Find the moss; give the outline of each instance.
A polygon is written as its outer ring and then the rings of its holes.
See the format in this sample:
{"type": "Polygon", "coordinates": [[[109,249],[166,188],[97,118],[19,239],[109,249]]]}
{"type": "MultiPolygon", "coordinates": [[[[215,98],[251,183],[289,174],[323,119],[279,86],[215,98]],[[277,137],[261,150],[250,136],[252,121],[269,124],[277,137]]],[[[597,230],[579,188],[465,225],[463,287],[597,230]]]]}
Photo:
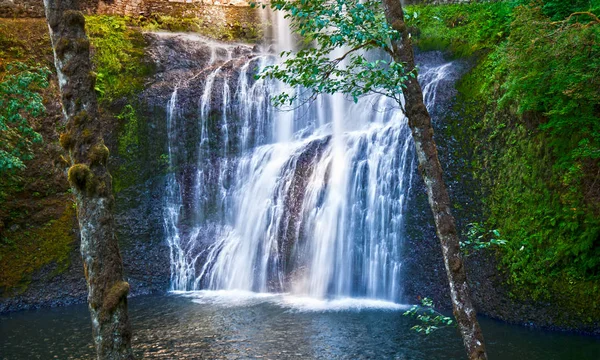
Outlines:
{"type": "Polygon", "coordinates": [[[85,123],[88,119],[88,115],[87,111],[83,110],[73,116],[71,120],[72,120],[73,124],[77,126],[78,125],[85,123]]]}
{"type": "Polygon", "coordinates": [[[508,35],[514,4],[507,2],[474,2],[467,4],[456,4],[440,6],[431,5],[406,7],[407,25],[412,29],[418,29],[413,34],[416,45],[423,50],[447,50],[457,57],[466,57],[495,47],[497,43],[508,35]]]}
{"type": "MultiPolygon", "coordinates": [[[[478,179],[485,210],[486,228],[497,229],[508,242],[499,252],[502,270],[507,272],[513,295],[518,298],[551,301],[559,301],[564,295],[557,296],[561,289],[554,284],[563,283],[566,278],[575,283],[599,284],[598,274],[594,272],[595,260],[593,244],[599,236],[599,219],[583,201],[575,202],[561,182],[561,171],[556,165],[556,157],[552,148],[554,134],[546,132],[539,128],[542,117],[529,114],[517,115],[514,106],[503,108],[497,107],[497,101],[503,96],[502,85],[505,80],[503,49],[500,45],[496,50],[485,56],[460,82],[458,88],[461,94],[457,108],[460,120],[460,129],[454,134],[464,148],[472,149],[473,157],[471,163],[474,176],[478,179]]],[[[575,303],[580,299],[591,299],[598,294],[593,285],[572,292],[570,300],[560,300],[566,308],[568,302],[575,303]]]]}
{"type": "Polygon", "coordinates": [[[87,16],[86,31],[94,51],[93,62],[97,76],[93,87],[98,92],[100,104],[107,103],[125,97],[130,97],[141,90],[152,69],[150,64],[145,61],[144,53],[147,44],[140,29],[130,26],[124,17],[112,16],[87,16]]]}
{"type": "MultiPolygon", "coordinates": [[[[107,189],[107,185],[102,177],[97,178],[86,164],[75,164],[68,170],[68,179],[72,186],[85,193],[89,196],[98,195],[104,195],[107,189]]],[[[96,157],[97,155],[100,159],[96,161],[106,161],[108,157],[108,149],[103,149],[98,151],[96,157]]],[[[102,144],[101,146],[105,148],[102,144]]]]}
{"type": "Polygon", "coordinates": [[[64,53],[69,49],[70,45],[70,40],[66,38],[62,37],[57,43],[55,47],[55,50],[58,56],[63,56],[64,53]]]}
{"type": "Polygon", "coordinates": [[[65,132],[60,135],[59,141],[64,150],[69,150],[73,147],[74,143],[74,141],[71,134],[69,132],[65,132]]]}
{"type": "Polygon", "coordinates": [[[92,131],[90,129],[86,128],[81,132],[82,143],[86,144],[90,144],[93,143],[96,138],[96,137],[92,131]]]}
{"type": "Polygon", "coordinates": [[[143,105],[133,102],[130,104],[126,105],[117,117],[119,123],[116,141],[117,145],[117,156],[114,156],[111,162],[113,166],[110,170],[113,177],[113,190],[116,194],[132,186],[141,184],[165,169],[168,162],[165,165],[165,157],[156,153],[162,150],[163,139],[154,139],[154,141],[146,141],[143,139],[148,139],[151,133],[148,114],[141,110],[143,105]]]}
{"type": "Polygon", "coordinates": [[[129,293],[130,287],[128,283],[124,281],[119,281],[115,283],[105,295],[103,299],[101,317],[105,317],[109,316],[117,307],[123,298],[129,293]]]}
{"type": "MultiPolygon", "coordinates": [[[[455,107],[456,115],[454,129],[445,137],[457,139],[460,149],[469,155],[462,154],[456,157],[469,160],[467,168],[477,180],[476,194],[483,203],[483,216],[486,229],[496,229],[508,243],[498,249],[499,271],[506,274],[509,287],[514,298],[525,302],[540,301],[562,310],[554,319],[556,325],[570,327],[583,324],[592,325],[600,319],[600,283],[595,275],[581,270],[585,253],[583,247],[575,261],[568,260],[569,252],[562,250],[576,244],[585,244],[584,237],[586,232],[594,234],[598,221],[583,207],[568,207],[563,205],[564,197],[556,176],[555,158],[550,147],[548,134],[538,129],[539,120],[531,120],[531,115],[517,115],[513,109],[499,109],[495,104],[502,95],[502,58],[497,54],[503,51],[501,47],[482,57],[478,63],[458,84],[459,100],[455,107]]],[[[482,212],[478,209],[470,212],[482,212]]]]}
{"type": "Polygon", "coordinates": [[[121,124],[118,139],[118,150],[120,156],[129,160],[136,158],[140,143],[139,136],[140,125],[136,110],[132,105],[128,104],[117,117],[121,124]]]}
{"type": "Polygon", "coordinates": [[[80,11],[68,10],[64,12],[63,18],[64,22],[69,26],[79,26],[83,28],[85,25],[85,19],[83,15],[80,11]]]}
{"type": "Polygon", "coordinates": [[[109,155],[109,150],[103,143],[99,143],[91,148],[89,155],[89,157],[91,165],[95,165],[98,164],[102,165],[106,165],[109,155]]]}
{"type": "Polygon", "coordinates": [[[596,281],[584,281],[576,279],[568,276],[562,278],[556,279],[549,283],[549,291],[553,296],[552,300],[561,310],[558,326],[572,326],[572,322],[574,317],[584,324],[591,326],[597,325],[600,320],[600,284],[596,281]]]}
{"type": "Polygon", "coordinates": [[[75,209],[69,204],[60,216],[39,227],[29,228],[21,231],[4,233],[5,237],[0,242],[0,288],[4,288],[9,293],[18,293],[26,288],[33,274],[45,266],[54,263],[56,267],[50,276],[64,272],[70,266],[70,257],[76,238],[74,228],[76,228],[75,209]]]}
{"type": "Polygon", "coordinates": [[[75,164],[69,169],[68,174],[68,179],[72,186],[76,188],[81,191],[85,190],[90,184],[93,177],[93,175],[90,170],[88,166],[84,164],[75,164]]]}

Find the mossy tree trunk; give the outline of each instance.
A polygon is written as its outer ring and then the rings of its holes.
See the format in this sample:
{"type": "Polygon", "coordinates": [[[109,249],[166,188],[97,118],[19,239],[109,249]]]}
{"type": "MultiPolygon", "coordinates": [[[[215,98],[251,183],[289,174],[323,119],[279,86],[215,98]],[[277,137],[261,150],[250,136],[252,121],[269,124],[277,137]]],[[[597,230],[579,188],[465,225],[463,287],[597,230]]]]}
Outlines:
{"type": "Polygon", "coordinates": [[[71,166],[67,175],[76,198],[78,218],[81,236],[81,251],[88,290],[88,302],[91,315],[93,334],[98,359],[133,359],[131,347],[131,335],[127,309],[127,296],[130,286],[123,280],[123,267],[116,236],[113,214],[114,200],[112,193],[112,179],[107,169],[108,149],[104,144],[95,91],[95,75],[91,72],[90,46],[85,30],[85,18],[77,9],[77,0],[44,0],[62,99],[63,110],[67,120],[66,132],[61,135],[61,144],[69,153],[71,166]]]}
{"type": "MultiPolygon", "coordinates": [[[[451,212],[449,196],[443,178],[443,171],[440,163],[434,138],[430,115],[424,103],[422,90],[416,78],[410,76],[405,84],[404,95],[406,104],[405,109],[415,144],[419,165],[419,169],[426,185],[429,203],[433,213],[437,234],[441,244],[444,262],[450,287],[453,310],[469,359],[487,359],[483,337],[481,330],[476,317],[476,312],[472,303],[454,218],[451,212]]],[[[410,37],[404,19],[404,14],[400,0],[383,0],[384,9],[387,22],[401,34],[401,40],[392,41],[392,54],[396,62],[404,64],[406,72],[412,72],[415,68],[414,55],[410,37]]]]}

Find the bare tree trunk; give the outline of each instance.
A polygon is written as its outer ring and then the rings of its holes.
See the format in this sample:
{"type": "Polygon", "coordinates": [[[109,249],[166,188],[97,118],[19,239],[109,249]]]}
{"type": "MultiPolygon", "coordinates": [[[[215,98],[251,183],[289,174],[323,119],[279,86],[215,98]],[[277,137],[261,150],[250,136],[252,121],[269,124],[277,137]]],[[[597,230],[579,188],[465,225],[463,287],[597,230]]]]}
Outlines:
{"type": "Polygon", "coordinates": [[[116,236],[113,215],[114,199],[112,193],[112,179],[106,167],[109,152],[103,141],[96,96],[94,88],[95,76],[91,71],[89,41],[85,33],[85,20],[81,12],[76,11],[77,0],[44,0],[61,93],[63,110],[67,120],[66,131],[60,138],[62,146],[69,152],[71,166],[67,175],[76,198],[78,218],[81,236],[81,251],[88,290],[88,302],[91,315],[93,334],[98,359],[133,359],[131,347],[131,333],[127,310],[127,295],[129,291],[129,284],[123,280],[123,267],[116,236]]]}
{"type": "MultiPolygon", "coordinates": [[[[431,119],[423,100],[422,90],[416,78],[410,77],[405,84],[404,96],[406,101],[405,109],[415,145],[419,163],[419,169],[426,185],[429,201],[434,217],[437,232],[441,245],[450,288],[453,311],[468,354],[469,359],[487,359],[483,337],[481,330],[476,317],[476,312],[471,300],[454,218],[451,213],[449,196],[443,178],[443,171],[438,157],[437,148],[434,140],[431,119]]],[[[383,0],[384,9],[387,22],[401,34],[401,40],[392,41],[392,49],[394,60],[404,65],[407,72],[414,71],[415,65],[412,45],[404,19],[403,9],[400,0],[383,0]]]]}

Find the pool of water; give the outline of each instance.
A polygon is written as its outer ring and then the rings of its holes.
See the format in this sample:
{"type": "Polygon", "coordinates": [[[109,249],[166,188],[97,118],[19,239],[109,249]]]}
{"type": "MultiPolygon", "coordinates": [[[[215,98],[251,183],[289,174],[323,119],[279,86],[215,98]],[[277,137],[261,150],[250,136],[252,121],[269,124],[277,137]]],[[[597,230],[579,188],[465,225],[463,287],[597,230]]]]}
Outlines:
{"type": "MultiPolygon", "coordinates": [[[[465,359],[461,340],[455,328],[442,329],[430,335],[422,335],[408,329],[415,323],[402,315],[406,306],[371,300],[343,299],[332,301],[323,301],[280,295],[227,292],[196,292],[134,298],[130,302],[130,312],[134,335],[133,343],[136,354],[141,358],[162,359],[455,359],[465,359]]],[[[94,353],[91,341],[91,328],[86,305],[78,305],[64,308],[36,310],[0,315],[0,359],[91,359],[94,353]]],[[[548,332],[510,325],[483,318],[481,324],[485,335],[490,359],[544,359],[600,359],[600,338],[548,332]]]]}

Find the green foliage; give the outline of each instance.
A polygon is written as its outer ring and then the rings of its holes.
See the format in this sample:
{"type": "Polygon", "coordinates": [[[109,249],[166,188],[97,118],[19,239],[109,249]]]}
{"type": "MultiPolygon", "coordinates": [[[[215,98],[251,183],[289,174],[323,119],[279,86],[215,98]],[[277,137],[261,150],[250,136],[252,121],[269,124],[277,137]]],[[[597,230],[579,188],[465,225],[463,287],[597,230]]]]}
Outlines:
{"type": "Polygon", "coordinates": [[[416,45],[425,50],[431,50],[450,49],[457,57],[469,56],[477,52],[495,47],[497,43],[508,36],[512,19],[512,9],[514,5],[506,2],[496,1],[498,2],[481,2],[466,4],[453,4],[441,6],[430,5],[426,6],[408,6],[405,11],[407,24],[413,33],[416,45]]]}
{"type": "Polygon", "coordinates": [[[97,74],[96,89],[100,99],[109,102],[119,98],[131,96],[143,88],[144,81],[150,71],[149,67],[144,61],[144,51],[146,44],[141,32],[128,26],[127,19],[123,17],[111,16],[87,16],[86,21],[86,31],[94,48],[93,61],[97,74]]]}
{"type": "Polygon", "coordinates": [[[553,20],[559,20],[564,19],[574,12],[590,11],[598,13],[600,10],[600,1],[596,0],[567,0],[569,1],[561,0],[514,0],[515,4],[522,5],[541,6],[544,15],[551,18],[553,20]]]}
{"type": "Polygon", "coordinates": [[[497,182],[493,188],[494,194],[508,196],[508,185],[524,189],[514,200],[524,203],[528,212],[512,209],[510,217],[505,216],[509,205],[504,201],[494,201],[490,220],[507,230],[516,239],[502,261],[510,269],[512,281],[517,285],[540,284],[540,275],[556,275],[564,273],[579,280],[600,276],[600,222],[597,201],[585,197],[593,192],[586,184],[585,178],[596,178],[600,153],[600,118],[598,111],[600,104],[600,25],[584,14],[568,21],[553,22],[537,7],[517,7],[515,11],[515,18],[503,61],[506,65],[500,106],[512,108],[523,117],[523,124],[515,124],[512,142],[515,146],[498,159],[498,164],[508,168],[523,166],[520,174],[511,180],[499,173],[507,187],[497,182]]]}
{"type": "Polygon", "coordinates": [[[306,46],[296,53],[282,52],[283,63],[267,67],[259,77],[279,79],[294,88],[302,86],[303,92],[278,94],[273,100],[276,106],[291,105],[296,101],[309,101],[321,94],[343,93],[356,102],[360,96],[370,93],[381,93],[394,99],[400,104],[402,89],[408,77],[415,77],[416,73],[406,73],[402,64],[394,62],[388,55],[385,60],[372,60],[374,52],[390,52],[389,41],[398,39],[400,35],[387,24],[379,1],[338,0],[334,1],[276,0],[269,3],[274,10],[286,12],[286,17],[290,19],[292,30],[303,38],[306,46]]]}
{"type": "Polygon", "coordinates": [[[519,7],[516,12],[516,17],[508,44],[506,57],[508,74],[504,87],[507,91],[500,102],[505,103],[512,101],[517,103],[519,114],[531,111],[543,114],[548,120],[540,126],[551,134],[551,142],[556,154],[558,167],[569,170],[569,179],[563,179],[568,183],[576,180],[582,161],[600,159],[600,125],[597,108],[600,104],[600,40],[600,23],[595,24],[585,15],[579,16],[578,21],[573,23],[553,23],[543,16],[539,8],[519,7]]]}
{"type": "Polygon", "coordinates": [[[436,310],[435,309],[433,301],[427,297],[421,300],[421,306],[414,305],[402,315],[417,319],[421,323],[412,327],[411,329],[419,333],[429,334],[437,330],[455,325],[451,317],[446,316],[436,310]]]}
{"type": "Polygon", "coordinates": [[[140,134],[142,121],[138,116],[136,110],[132,105],[129,104],[124,107],[122,111],[117,117],[119,121],[118,151],[119,159],[119,166],[113,170],[114,175],[113,190],[117,193],[128,187],[133,185],[139,182],[139,166],[142,166],[138,162],[143,157],[141,153],[140,134]]]}
{"type": "Polygon", "coordinates": [[[137,154],[139,146],[138,127],[138,118],[135,109],[129,103],[117,117],[122,125],[118,141],[118,147],[119,155],[131,161],[137,154]]]}
{"type": "MultiPolygon", "coordinates": [[[[542,8],[532,5],[516,7],[518,1],[442,6],[411,7],[411,11],[419,14],[408,21],[419,27],[416,39],[419,46],[452,50],[457,55],[478,55],[477,66],[466,75],[459,84],[461,129],[470,130],[457,135],[473,152],[472,170],[482,185],[481,193],[486,209],[486,220],[481,229],[469,228],[474,237],[498,238],[492,234],[480,232],[484,228],[498,230],[506,244],[496,248],[502,268],[506,271],[515,295],[524,298],[557,298],[560,287],[573,289],[562,299],[567,307],[575,298],[590,299],[600,294],[595,286],[583,286],[600,278],[600,181],[596,181],[599,171],[600,89],[600,24],[593,14],[570,15],[565,12],[548,12],[552,4],[559,5],[558,1],[545,1],[542,8]],[[502,9],[501,24],[491,25],[486,21],[491,7],[502,9]],[[502,36],[492,36],[497,30],[485,31],[480,29],[504,28],[502,36]],[[447,20],[461,18],[462,22],[447,20]]],[[[584,11],[594,8],[593,1],[587,5],[575,2],[559,2],[577,5],[568,11],[584,11]]]]}
{"type": "Polygon", "coordinates": [[[20,62],[15,62],[7,65],[0,79],[0,176],[9,176],[14,175],[15,171],[26,167],[24,162],[33,158],[32,146],[36,143],[41,143],[42,139],[41,135],[32,129],[30,119],[43,115],[45,111],[41,91],[48,86],[48,77],[50,72],[47,68],[30,66],[20,62]]]}
{"type": "Polygon", "coordinates": [[[465,235],[465,240],[461,241],[460,244],[461,250],[468,256],[471,252],[490,248],[493,246],[500,246],[505,245],[507,241],[499,238],[501,233],[496,229],[486,231],[480,223],[471,223],[467,225],[467,231],[465,235]]]}

